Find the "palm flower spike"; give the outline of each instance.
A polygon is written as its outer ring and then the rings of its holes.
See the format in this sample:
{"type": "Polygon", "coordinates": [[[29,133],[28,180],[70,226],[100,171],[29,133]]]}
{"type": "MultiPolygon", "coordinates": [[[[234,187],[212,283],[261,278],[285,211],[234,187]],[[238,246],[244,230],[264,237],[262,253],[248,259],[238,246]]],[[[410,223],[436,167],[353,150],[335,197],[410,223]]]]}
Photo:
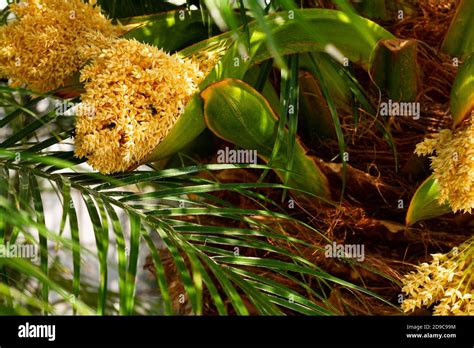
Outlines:
{"type": "Polygon", "coordinates": [[[105,174],[127,171],[135,168],[142,163],[155,148],[169,133],[191,98],[198,90],[199,84],[213,65],[208,59],[200,58],[199,63],[195,60],[182,58],[177,55],[171,55],[153,46],[139,42],[133,39],[110,39],[107,48],[103,49],[93,46],[84,48],[84,55],[95,56],[91,63],[83,68],[80,74],[80,80],[84,85],[85,92],[81,96],[82,103],[88,107],[79,109],[76,125],[75,154],[79,157],[85,157],[93,168],[105,174]],[[92,114],[88,111],[95,110],[92,114]]]}
{"type": "Polygon", "coordinates": [[[474,238],[472,237],[460,246],[452,249],[448,254],[435,254],[431,255],[433,259],[430,263],[423,263],[416,267],[416,271],[408,274],[404,276],[402,291],[407,295],[402,304],[402,309],[406,312],[411,312],[417,308],[433,306],[433,315],[474,315],[474,285],[473,272],[474,262],[473,258],[474,254],[474,238]]]}
{"type": "Polygon", "coordinates": [[[426,139],[422,142],[416,145],[415,153],[419,155],[432,155],[430,158],[434,177],[438,180],[440,188],[439,203],[442,204],[448,202],[454,212],[464,212],[471,213],[474,206],[474,114],[472,114],[468,120],[458,130],[443,129],[432,138],[426,139]]]}

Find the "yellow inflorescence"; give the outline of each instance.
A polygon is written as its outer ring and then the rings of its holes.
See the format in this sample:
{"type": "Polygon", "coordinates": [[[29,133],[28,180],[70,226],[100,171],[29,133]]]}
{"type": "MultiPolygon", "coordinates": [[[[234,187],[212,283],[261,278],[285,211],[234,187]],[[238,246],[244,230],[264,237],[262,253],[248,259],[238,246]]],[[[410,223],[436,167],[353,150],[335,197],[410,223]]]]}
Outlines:
{"type": "Polygon", "coordinates": [[[86,44],[98,45],[100,47],[104,47],[103,37],[115,37],[123,33],[123,29],[119,26],[112,25],[110,21],[102,15],[99,7],[94,5],[94,0],[87,4],[79,0],[30,0],[11,5],[11,10],[15,14],[16,19],[0,28],[0,74],[10,78],[13,86],[23,85],[37,92],[46,92],[62,86],[72,74],[78,70],[90,57],[78,55],[80,48],[86,44]]]}
{"type": "Polygon", "coordinates": [[[425,307],[429,307],[434,304],[433,315],[474,315],[474,283],[473,275],[474,237],[467,242],[447,254],[436,254],[432,255],[433,259],[432,263],[424,263],[418,266],[416,272],[412,272],[404,276],[402,290],[408,297],[402,302],[402,309],[406,312],[410,312],[417,308],[425,307]]]}
{"type": "MultiPolygon", "coordinates": [[[[102,50],[91,63],[81,71],[81,80],[85,86],[85,92],[81,97],[83,105],[87,106],[79,110],[93,110],[92,116],[89,112],[79,111],[76,126],[75,154],[79,157],[86,157],[92,167],[105,174],[124,171],[138,165],[161,141],[168,133],[184,109],[188,101],[197,90],[204,74],[199,68],[199,64],[170,55],[155,47],[134,40],[114,39],[109,42],[108,48],[102,50]]],[[[97,47],[90,47],[93,52],[97,47]]]]}
{"type": "Polygon", "coordinates": [[[430,158],[434,176],[438,181],[441,189],[439,200],[440,205],[448,201],[454,212],[461,211],[470,213],[474,207],[474,123],[472,119],[469,125],[455,132],[447,129],[442,130],[432,139],[426,139],[416,146],[415,153],[419,155],[428,155],[434,153],[436,154],[430,158]]]}

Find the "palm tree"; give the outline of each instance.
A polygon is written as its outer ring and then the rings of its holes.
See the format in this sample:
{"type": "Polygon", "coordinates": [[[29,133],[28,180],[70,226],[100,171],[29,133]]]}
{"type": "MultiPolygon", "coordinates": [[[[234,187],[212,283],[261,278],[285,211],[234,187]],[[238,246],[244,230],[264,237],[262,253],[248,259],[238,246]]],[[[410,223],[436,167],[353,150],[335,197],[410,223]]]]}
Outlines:
{"type": "MultiPolygon", "coordinates": [[[[377,116],[376,99],[379,93],[402,101],[414,101],[418,95],[417,45],[409,40],[402,40],[361,14],[376,20],[393,10],[382,0],[372,7],[366,2],[355,9],[346,1],[309,1],[299,6],[288,0],[254,1],[189,0],[180,5],[165,1],[96,1],[112,24],[96,24],[108,38],[85,36],[76,45],[99,47],[106,58],[97,55],[73,61],[81,66],[57,87],[39,79],[35,85],[11,86],[3,79],[0,92],[4,114],[0,120],[0,242],[6,249],[23,245],[34,245],[39,260],[16,257],[0,257],[0,314],[53,314],[62,313],[112,315],[157,314],[186,314],[337,315],[351,313],[371,313],[378,305],[388,313],[400,313],[394,294],[400,289],[400,274],[374,261],[368,262],[349,257],[324,257],[336,240],[314,215],[319,211],[349,217],[343,202],[347,202],[355,169],[348,165],[347,122],[341,115],[351,115],[351,125],[368,123],[382,136],[397,171],[399,155],[389,123],[377,116]],[[172,64],[195,64],[200,74],[189,93],[162,103],[168,107],[184,104],[159,142],[156,133],[148,133],[142,144],[153,143],[151,151],[117,170],[112,164],[114,152],[101,152],[108,139],[93,138],[101,144],[93,148],[89,131],[102,136],[122,129],[119,114],[112,116],[95,89],[111,71],[124,69],[129,52],[116,49],[122,44],[132,50],[146,47],[148,53],[172,64]],[[336,188],[328,166],[313,157],[320,144],[336,144],[341,186],[336,188]],[[217,151],[225,146],[258,153],[259,163],[217,163],[217,151]],[[92,121],[77,113],[77,103],[87,100],[98,108],[99,117],[92,121]],[[364,281],[362,272],[382,279],[391,292],[389,296],[364,281]],[[151,271],[154,283],[148,286],[158,296],[150,296],[144,288],[143,267],[151,271]],[[373,76],[378,87],[367,91],[360,75],[373,76]],[[338,266],[360,275],[350,278],[337,272],[338,266]],[[82,130],[80,123],[92,124],[92,130],[82,130]],[[358,302],[362,306],[349,306],[347,302],[358,302]],[[85,243],[91,238],[95,245],[85,243]]],[[[410,206],[420,205],[406,220],[409,225],[451,210],[434,202],[438,196],[420,192],[410,206]]],[[[183,86],[183,71],[162,71],[164,82],[159,88],[175,91],[183,86]]],[[[402,224],[374,219],[375,223],[398,232],[405,228],[402,224]]],[[[147,101],[148,118],[159,114],[162,106],[147,101]]],[[[8,6],[2,13],[4,28],[14,22],[8,6]]],[[[135,96],[146,93],[143,83],[136,84],[135,96]]],[[[124,101],[116,99],[108,107],[113,108],[124,101]]],[[[133,77],[120,76],[123,85],[133,77]]],[[[76,47],[70,54],[83,54],[76,47]]],[[[57,70],[64,69],[57,60],[57,70]]]]}

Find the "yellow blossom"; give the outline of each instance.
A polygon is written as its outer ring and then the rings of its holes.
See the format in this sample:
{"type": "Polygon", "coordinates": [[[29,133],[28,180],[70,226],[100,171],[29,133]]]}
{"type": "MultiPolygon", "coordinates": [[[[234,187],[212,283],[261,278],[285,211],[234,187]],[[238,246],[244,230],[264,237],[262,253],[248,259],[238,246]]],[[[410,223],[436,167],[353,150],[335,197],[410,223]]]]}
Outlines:
{"type": "Polygon", "coordinates": [[[85,92],[81,97],[82,103],[89,106],[83,110],[94,110],[93,116],[80,111],[76,121],[75,155],[79,157],[86,157],[92,167],[106,174],[124,171],[138,165],[167,135],[183,111],[187,103],[196,91],[204,75],[198,63],[180,58],[175,55],[170,55],[155,47],[134,40],[114,39],[109,42],[108,47],[98,52],[96,47],[89,47],[97,57],[82,70],[80,79],[84,84],[85,92]]]}
{"type": "Polygon", "coordinates": [[[411,312],[417,308],[433,306],[433,315],[474,315],[473,259],[474,253],[474,238],[471,238],[458,248],[455,248],[447,254],[436,254],[432,255],[433,259],[432,263],[424,263],[416,267],[416,272],[412,272],[404,276],[402,291],[406,294],[407,298],[402,302],[402,309],[406,312],[411,312]]]}
{"type": "Polygon", "coordinates": [[[95,2],[85,3],[80,0],[28,0],[11,5],[11,11],[15,14],[16,18],[0,28],[0,75],[10,78],[13,86],[23,85],[37,92],[46,92],[62,86],[72,74],[76,72],[90,57],[79,56],[79,49],[86,44],[104,47],[103,36],[115,37],[123,33],[122,27],[112,25],[110,21],[102,15],[100,7],[95,6],[95,2]]]}
{"type": "Polygon", "coordinates": [[[432,139],[426,139],[422,142],[416,145],[415,153],[419,155],[427,155],[436,153],[430,158],[434,176],[438,180],[440,187],[439,203],[442,204],[448,202],[454,212],[461,211],[470,213],[474,207],[474,123],[471,118],[471,122],[465,127],[454,132],[447,129],[442,130],[432,139]]]}

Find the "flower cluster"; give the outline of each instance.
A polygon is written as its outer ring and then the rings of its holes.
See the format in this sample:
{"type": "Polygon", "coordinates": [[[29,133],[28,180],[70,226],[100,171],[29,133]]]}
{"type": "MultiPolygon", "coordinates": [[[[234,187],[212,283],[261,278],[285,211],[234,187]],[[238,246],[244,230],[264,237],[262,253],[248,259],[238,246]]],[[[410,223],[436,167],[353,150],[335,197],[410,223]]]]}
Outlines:
{"type": "Polygon", "coordinates": [[[208,71],[213,67],[217,59],[214,53],[202,52],[191,59],[184,59],[176,55],[170,55],[155,47],[132,40],[117,38],[125,32],[122,26],[115,26],[104,16],[94,0],[85,3],[81,0],[28,0],[10,6],[16,18],[5,26],[0,27],[0,76],[7,76],[13,86],[25,86],[37,92],[47,92],[63,86],[79,71],[85,92],[81,96],[83,107],[77,109],[75,144],[75,155],[86,159],[92,167],[106,174],[124,171],[138,166],[168,134],[208,71]]]}
{"type": "Polygon", "coordinates": [[[61,87],[90,57],[79,55],[79,50],[86,44],[92,44],[103,48],[105,43],[103,37],[117,37],[123,33],[122,27],[113,25],[107,18],[102,15],[100,7],[95,6],[95,1],[85,3],[80,0],[29,0],[10,5],[12,13],[17,17],[6,25],[0,27],[0,76],[10,77],[12,86],[19,86],[23,85],[37,92],[46,92],[61,87]]]}
{"type": "Polygon", "coordinates": [[[474,115],[468,125],[461,129],[454,132],[448,129],[442,130],[431,139],[426,139],[417,145],[415,153],[419,155],[427,155],[437,153],[430,158],[434,176],[438,181],[441,189],[439,199],[440,204],[448,202],[454,212],[461,211],[471,213],[474,206],[474,115]]]}
{"type": "MultiPolygon", "coordinates": [[[[134,40],[118,39],[110,39],[107,48],[97,52],[97,47],[91,46],[89,50],[96,58],[81,71],[80,81],[84,83],[85,92],[81,97],[82,102],[92,107],[95,113],[92,117],[88,114],[78,114],[76,125],[75,155],[79,157],[86,157],[92,167],[105,174],[124,171],[138,165],[161,141],[169,132],[184,109],[187,103],[196,91],[204,75],[198,63],[182,59],[175,55],[170,55],[155,47],[134,40]]],[[[83,49],[86,55],[88,49],[83,49]]]]}
{"type": "Polygon", "coordinates": [[[433,260],[431,263],[424,263],[416,267],[416,272],[412,272],[404,276],[402,290],[407,296],[402,305],[402,309],[406,312],[414,311],[417,308],[434,306],[433,311],[433,315],[474,315],[474,283],[473,274],[474,238],[471,239],[459,247],[452,250],[447,254],[432,254],[433,260]]]}

